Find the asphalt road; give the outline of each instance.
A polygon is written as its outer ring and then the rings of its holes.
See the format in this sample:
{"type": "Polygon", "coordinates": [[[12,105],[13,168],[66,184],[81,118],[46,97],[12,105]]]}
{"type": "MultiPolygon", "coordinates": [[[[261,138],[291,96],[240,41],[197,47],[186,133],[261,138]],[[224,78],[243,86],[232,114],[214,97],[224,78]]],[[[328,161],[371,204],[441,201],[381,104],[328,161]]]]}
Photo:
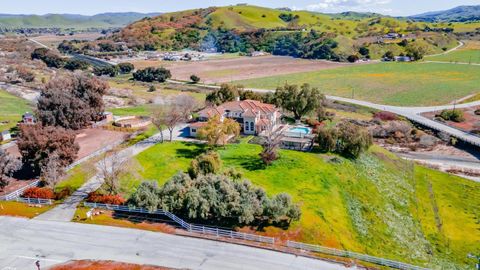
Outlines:
{"type": "Polygon", "coordinates": [[[112,260],[131,263],[146,264],[185,269],[257,269],[261,270],[270,269],[298,269],[304,270],[311,269],[334,270],[347,268],[341,265],[299,256],[239,245],[140,230],[64,222],[33,220],[9,217],[0,217],[0,270],[15,269],[22,270],[35,269],[34,264],[36,260],[40,260],[41,266],[45,267],[75,259],[112,260]]]}

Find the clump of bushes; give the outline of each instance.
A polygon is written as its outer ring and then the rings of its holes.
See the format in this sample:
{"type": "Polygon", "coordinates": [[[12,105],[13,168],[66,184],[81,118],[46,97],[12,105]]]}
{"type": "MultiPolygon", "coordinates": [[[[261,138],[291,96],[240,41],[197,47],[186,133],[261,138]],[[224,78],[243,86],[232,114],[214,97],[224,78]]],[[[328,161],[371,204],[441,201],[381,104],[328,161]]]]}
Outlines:
{"type": "Polygon", "coordinates": [[[48,67],[59,68],[63,67],[65,63],[65,60],[60,56],[56,54],[45,48],[37,48],[32,52],[31,56],[32,60],[38,59],[44,62],[48,67]]]}
{"type": "Polygon", "coordinates": [[[86,201],[88,202],[106,204],[119,205],[123,205],[126,201],[124,198],[119,195],[108,195],[102,194],[98,192],[93,192],[89,193],[87,198],[86,201]]]}
{"type": "Polygon", "coordinates": [[[133,73],[133,79],[139,81],[148,82],[152,82],[156,81],[160,82],[164,82],[172,77],[170,70],[160,67],[161,68],[148,67],[148,68],[141,70],[137,70],[137,71],[133,73]]]}
{"type": "Polygon", "coordinates": [[[461,122],[465,121],[464,115],[463,111],[459,110],[443,110],[439,115],[441,118],[447,121],[451,121],[460,123],[461,122]]]}
{"type": "Polygon", "coordinates": [[[399,117],[395,114],[391,112],[385,111],[382,111],[374,113],[373,117],[374,119],[378,119],[382,121],[394,121],[399,120],[399,117]]]}
{"type": "Polygon", "coordinates": [[[199,81],[200,83],[200,77],[199,77],[196,75],[191,75],[190,78],[192,82],[192,83],[197,84],[199,81]]]}
{"type": "Polygon", "coordinates": [[[58,200],[62,200],[72,195],[75,190],[71,187],[70,186],[66,186],[58,191],[55,191],[55,199],[58,200]]]}
{"type": "Polygon", "coordinates": [[[79,70],[85,70],[89,68],[90,66],[90,64],[85,61],[80,60],[76,59],[71,59],[67,60],[64,66],[64,68],[70,70],[70,71],[79,70]]]}
{"type": "Polygon", "coordinates": [[[288,194],[282,193],[270,198],[266,194],[264,190],[254,186],[248,181],[233,181],[224,175],[200,175],[196,178],[192,178],[187,174],[179,173],[167,182],[163,187],[159,188],[155,182],[143,182],[129,200],[129,205],[146,208],[152,211],[160,208],[191,219],[219,222],[232,225],[246,225],[264,223],[289,222],[300,219],[301,211],[298,205],[294,204],[288,194]]]}
{"type": "Polygon", "coordinates": [[[334,152],[350,158],[357,158],[372,145],[373,141],[372,137],[368,130],[352,123],[348,122],[341,122],[334,127],[329,129],[319,129],[318,134],[317,141],[321,150],[327,152],[334,152]]]}
{"type": "Polygon", "coordinates": [[[104,66],[98,66],[94,67],[93,72],[96,76],[102,76],[104,75],[108,76],[113,77],[117,76],[119,71],[118,68],[118,67],[111,65],[108,65],[104,66]]]}
{"type": "Polygon", "coordinates": [[[27,198],[46,199],[54,199],[55,197],[54,191],[52,189],[44,187],[40,188],[41,187],[31,187],[24,191],[22,197],[27,198]]]}
{"type": "Polygon", "coordinates": [[[120,73],[125,74],[131,73],[134,69],[134,65],[130,63],[126,62],[124,63],[119,63],[117,66],[118,69],[120,73]]]}

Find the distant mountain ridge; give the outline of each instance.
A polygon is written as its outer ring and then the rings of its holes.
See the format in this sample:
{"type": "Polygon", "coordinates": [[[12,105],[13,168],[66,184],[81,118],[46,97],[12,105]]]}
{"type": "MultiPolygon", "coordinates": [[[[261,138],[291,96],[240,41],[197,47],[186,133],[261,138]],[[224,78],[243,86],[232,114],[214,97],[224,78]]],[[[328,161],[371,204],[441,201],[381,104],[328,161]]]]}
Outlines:
{"type": "Polygon", "coordinates": [[[160,15],[162,13],[146,13],[128,12],[116,13],[112,12],[110,13],[102,13],[90,16],[75,14],[56,14],[34,15],[21,14],[17,15],[11,14],[0,14],[0,28],[48,28],[52,27],[61,28],[103,28],[122,27],[146,17],[152,17],[160,15]]]}
{"type": "Polygon", "coordinates": [[[476,21],[480,21],[480,5],[476,5],[474,6],[461,6],[457,7],[447,10],[441,11],[429,12],[417,15],[411,16],[409,17],[416,20],[420,20],[430,22],[459,22],[476,21]]]}

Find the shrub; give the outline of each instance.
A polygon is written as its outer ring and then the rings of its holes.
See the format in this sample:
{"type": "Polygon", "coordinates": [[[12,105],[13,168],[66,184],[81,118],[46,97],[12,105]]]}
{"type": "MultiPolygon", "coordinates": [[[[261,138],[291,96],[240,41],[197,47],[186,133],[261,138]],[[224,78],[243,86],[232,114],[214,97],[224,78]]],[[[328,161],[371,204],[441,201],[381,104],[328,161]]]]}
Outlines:
{"type": "Polygon", "coordinates": [[[197,157],[196,159],[192,160],[191,165],[188,171],[190,176],[193,178],[195,178],[200,175],[215,174],[219,172],[222,164],[220,157],[218,153],[213,151],[211,151],[197,157]]]}
{"type": "Polygon", "coordinates": [[[171,71],[162,67],[158,68],[149,67],[147,68],[142,70],[138,70],[134,73],[133,74],[133,79],[139,81],[148,82],[152,82],[157,81],[162,83],[171,78],[171,71]]]}
{"type": "Polygon", "coordinates": [[[24,191],[22,197],[27,198],[47,199],[54,199],[55,197],[55,195],[52,189],[48,188],[31,187],[24,191]]]}
{"type": "Polygon", "coordinates": [[[476,109],[478,110],[475,110],[474,114],[476,115],[480,115],[480,109],[476,109]]]}
{"type": "Polygon", "coordinates": [[[439,116],[443,119],[447,121],[460,122],[466,121],[465,120],[463,111],[459,110],[445,110],[441,112],[439,116]]]}
{"type": "Polygon", "coordinates": [[[374,113],[373,117],[374,119],[378,119],[384,121],[392,121],[399,120],[399,117],[395,114],[391,112],[385,111],[382,111],[374,113]]]}
{"type": "Polygon", "coordinates": [[[16,70],[18,77],[22,79],[27,82],[30,82],[34,81],[35,77],[35,72],[34,74],[31,70],[21,66],[20,66],[16,68],[16,70]]]}
{"type": "Polygon", "coordinates": [[[199,82],[200,81],[200,77],[199,77],[196,75],[191,75],[190,77],[191,81],[195,84],[199,82]]]}
{"type": "Polygon", "coordinates": [[[358,55],[351,55],[347,57],[347,61],[351,63],[355,63],[356,62],[360,60],[358,59],[360,59],[358,55]]]}
{"type": "Polygon", "coordinates": [[[155,86],[156,85],[151,85],[148,90],[148,92],[155,92],[157,90],[155,86]]]}
{"type": "Polygon", "coordinates": [[[329,129],[319,129],[317,141],[319,144],[321,150],[328,152],[335,152],[350,158],[358,158],[362,152],[366,151],[372,144],[372,137],[366,129],[349,122],[341,122],[333,128],[329,129]]]}
{"type": "Polygon", "coordinates": [[[110,65],[106,66],[98,66],[94,67],[93,72],[96,76],[101,76],[106,75],[112,77],[114,77],[118,75],[118,68],[114,66],[110,65]]]}
{"type": "Polygon", "coordinates": [[[75,190],[71,187],[70,186],[66,186],[60,190],[55,192],[55,199],[58,200],[62,200],[72,195],[75,190]]]}
{"type": "Polygon", "coordinates": [[[70,59],[68,60],[67,60],[64,66],[64,68],[72,71],[77,70],[85,70],[89,68],[90,64],[84,61],[76,59],[70,59]]]}
{"type": "Polygon", "coordinates": [[[125,74],[131,73],[134,69],[134,65],[130,63],[126,62],[124,63],[119,63],[117,66],[120,73],[125,74]]]}
{"type": "Polygon", "coordinates": [[[87,202],[117,205],[122,205],[127,201],[119,195],[106,195],[96,192],[92,192],[90,193],[89,193],[87,198],[87,202]]]}

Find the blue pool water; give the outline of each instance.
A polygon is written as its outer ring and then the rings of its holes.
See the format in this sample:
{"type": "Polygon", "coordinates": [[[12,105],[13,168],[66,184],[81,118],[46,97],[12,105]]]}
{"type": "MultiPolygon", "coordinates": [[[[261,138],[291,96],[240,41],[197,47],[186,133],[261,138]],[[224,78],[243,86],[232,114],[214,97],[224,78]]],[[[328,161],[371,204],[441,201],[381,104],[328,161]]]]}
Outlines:
{"type": "Polygon", "coordinates": [[[304,134],[308,134],[310,133],[310,129],[305,127],[294,127],[289,129],[289,132],[296,133],[304,134]]]}

